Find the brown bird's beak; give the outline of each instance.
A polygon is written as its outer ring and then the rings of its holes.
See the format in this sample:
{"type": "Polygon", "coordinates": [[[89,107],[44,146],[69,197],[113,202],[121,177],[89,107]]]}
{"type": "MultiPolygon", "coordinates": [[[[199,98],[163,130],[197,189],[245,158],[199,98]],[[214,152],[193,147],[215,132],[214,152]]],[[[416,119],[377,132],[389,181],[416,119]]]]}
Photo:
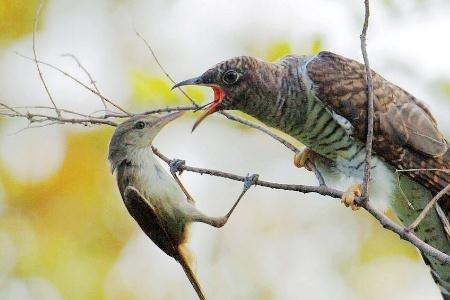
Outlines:
{"type": "Polygon", "coordinates": [[[174,85],[171,89],[172,90],[176,88],[178,88],[182,86],[191,85],[202,85],[203,83],[202,77],[200,76],[198,77],[197,77],[182,81],[174,85]]]}
{"type": "Polygon", "coordinates": [[[200,117],[195,123],[191,131],[192,133],[196,129],[201,122],[207,117],[220,109],[221,102],[225,96],[225,92],[220,86],[213,84],[208,83],[204,83],[201,76],[180,82],[176,84],[172,87],[172,90],[179,87],[187,85],[196,85],[207,86],[212,88],[214,92],[214,99],[212,102],[201,108],[204,108],[204,111],[200,117]]]}
{"type": "Polygon", "coordinates": [[[158,119],[154,126],[159,128],[159,129],[163,127],[172,121],[176,119],[184,114],[184,111],[177,111],[179,112],[170,113],[166,115],[165,115],[158,119]]]}

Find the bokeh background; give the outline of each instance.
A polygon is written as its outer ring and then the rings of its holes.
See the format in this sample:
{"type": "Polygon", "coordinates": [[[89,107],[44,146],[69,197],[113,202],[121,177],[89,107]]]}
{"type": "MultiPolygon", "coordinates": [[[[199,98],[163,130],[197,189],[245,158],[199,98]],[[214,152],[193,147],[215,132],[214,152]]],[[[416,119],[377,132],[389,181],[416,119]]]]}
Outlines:
{"type": "MultiPolygon", "coordinates": [[[[0,300],[106,299],[196,299],[193,291],[179,266],[148,240],[126,213],[107,163],[107,145],[113,129],[106,126],[85,128],[77,125],[58,125],[21,131],[28,124],[22,120],[0,119],[0,300]]],[[[190,78],[223,59],[244,54],[275,60],[289,53],[310,54],[326,49],[361,61],[359,38],[363,16],[363,2],[354,0],[227,1],[189,0],[47,0],[44,6],[36,37],[38,57],[59,67],[88,83],[88,79],[73,61],[60,54],[73,53],[88,68],[103,93],[126,108],[136,112],[163,106],[188,103],[179,93],[170,91],[171,84],[160,71],[143,43],[134,33],[134,27],[152,44],[161,62],[176,80],[190,78]]],[[[383,229],[364,211],[353,212],[340,205],[337,200],[320,196],[253,188],[247,195],[228,225],[219,230],[195,224],[192,229],[191,248],[196,256],[196,270],[210,299],[438,299],[439,293],[415,249],[383,229]]],[[[374,69],[428,103],[438,120],[442,131],[450,138],[450,61],[449,57],[450,3],[444,0],[372,1],[372,14],[368,39],[371,64],[374,69]]],[[[259,173],[262,179],[290,183],[316,184],[311,175],[292,166],[292,153],[268,137],[215,116],[209,118],[194,134],[189,133],[195,117],[188,114],[163,130],[154,143],[168,156],[185,159],[191,165],[215,168],[240,174],[259,173]]],[[[32,24],[38,0],[0,0],[0,101],[15,106],[50,105],[33,64],[15,53],[32,56],[32,24]]],[[[222,215],[230,206],[243,187],[238,183],[184,172],[182,178],[202,210],[212,215],[222,215]]],[[[103,108],[98,99],[71,80],[42,66],[46,80],[58,106],[87,113],[103,108]]],[[[187,91],[198,101],[206,102],[212,96],[209,90],[192,88],[187,91]]]]}

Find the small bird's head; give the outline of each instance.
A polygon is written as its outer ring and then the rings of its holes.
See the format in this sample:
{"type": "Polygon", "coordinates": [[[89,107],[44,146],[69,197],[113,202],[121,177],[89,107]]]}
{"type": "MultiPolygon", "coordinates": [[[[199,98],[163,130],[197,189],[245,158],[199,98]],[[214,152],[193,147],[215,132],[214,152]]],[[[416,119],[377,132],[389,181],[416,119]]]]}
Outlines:
{"type": "Polygon", "coordinates": [[[226,60],[216,65],[208,70],[200,76],[177,83],[172,89],[187,85],[198,85],[211,87],[214,92],[214,100],[206,105],[205,111],[195,124],[193,130],[209,115],[220,110],[225,110],[242,109],[242,106],[255,95],[255,91],[262,90],[264,82],[268,80],[267,75],[270,76],[270,72],[258,72],[269,64],[255,58],[248,56],[241,56],[226,60]]]}
{"type": "Polygon", "coordinates": [[[109,155],[108,157],[113,171],[127,156],[131,150],[137,149],[148,148],[151,144],[161,128],[173,120],[181,116],[184,112],[174,112],[176,113],[167,114],[161,117],[150,115],[137,116],[130,118],[118,126],[117,127],[111,139],[109,146],[109,155]]]}

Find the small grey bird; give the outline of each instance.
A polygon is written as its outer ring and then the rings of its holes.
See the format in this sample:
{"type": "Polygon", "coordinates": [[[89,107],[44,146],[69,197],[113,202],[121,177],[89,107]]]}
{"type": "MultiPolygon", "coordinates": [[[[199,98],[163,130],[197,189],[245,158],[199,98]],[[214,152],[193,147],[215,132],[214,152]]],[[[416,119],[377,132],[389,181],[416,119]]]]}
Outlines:
{"type": "Polygon", "coordinates": [[[112,172],[116,171],[117,182],[121,196],[128,211],[146,234],[160,249],[180,263],[185,273],[200,299],[206,299],[195,274],[191,269],[189,260],[190,254],[186,246],[188,235],[188,225],[192,222],[201,222],[219,228],[225,224],[239,201],[240,196],[227,215],[220,217],[208,217],[196,208],[192,199],[186,196],[181,188],[174,179],[160,164],[150,148],[153,140],[163,126],[182,115],[182,113],[176,112],[159,118],[154,116],[143,116],[133,117],[118,126],[114,133],[109,145],[109,158],[112,172]]]}

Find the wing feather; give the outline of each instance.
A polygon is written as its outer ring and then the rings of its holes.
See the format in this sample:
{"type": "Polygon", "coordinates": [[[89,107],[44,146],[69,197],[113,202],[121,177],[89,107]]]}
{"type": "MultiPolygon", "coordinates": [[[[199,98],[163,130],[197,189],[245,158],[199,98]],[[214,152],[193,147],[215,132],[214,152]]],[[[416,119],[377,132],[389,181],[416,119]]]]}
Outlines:
{"type": "MultiPolygon", "coordinates": [[[[411,178],[436,194],[450,184],[450,151],[443,136],[438,130],[435,120],[425,104],[407,92],[372,71],[374,88],[374,139],[373,148],[377,156],[398,170],[409,170],[405,173],[411,178]]],[[[367,100],[365,67],[358,62],[329,52],[321,52],[306,65],[307,74],[313,85],[313,90],[317,98],[330,108],[334,112],[350,121],[354,129],[352,134],[364,144],[367,133],[367,100]]],[[[439,202],[445,214],[450,218],[450,193],[447,193],[439,202]]]]}
{"type": "Polygon", "coordinates": [[[130,214],[150,239],[162,250],[168,255],[176,259],[179,257],[178,248],[178,244],[174,244],[174,242],[162,225],[155,209],[136,188],[129,186],[125,188],[124,197],[124,202],[127,209],[130,214]]]}
{"type": "MultiPolygon", "coordinates": [[[[372,71],[374,87],[375,130],[386,139],[400,146],[405,146],[429,156],[434,157],[442,156],[447,151],[448,147],[444,138],[437,128],[436,121],[430,112],[422,102],[404,90],[388,81],[376,73],[372,71]]],[[[365,67],[358,62],[329,52],[320,52],[307,66],[308,75],[313,83],[313,88],[317,97],[336,112],[350,121],[354,127],[359,129],[359,137],[364,137],[367,130],[366,118],[367,114],[367,105],[365,67]]]]}

